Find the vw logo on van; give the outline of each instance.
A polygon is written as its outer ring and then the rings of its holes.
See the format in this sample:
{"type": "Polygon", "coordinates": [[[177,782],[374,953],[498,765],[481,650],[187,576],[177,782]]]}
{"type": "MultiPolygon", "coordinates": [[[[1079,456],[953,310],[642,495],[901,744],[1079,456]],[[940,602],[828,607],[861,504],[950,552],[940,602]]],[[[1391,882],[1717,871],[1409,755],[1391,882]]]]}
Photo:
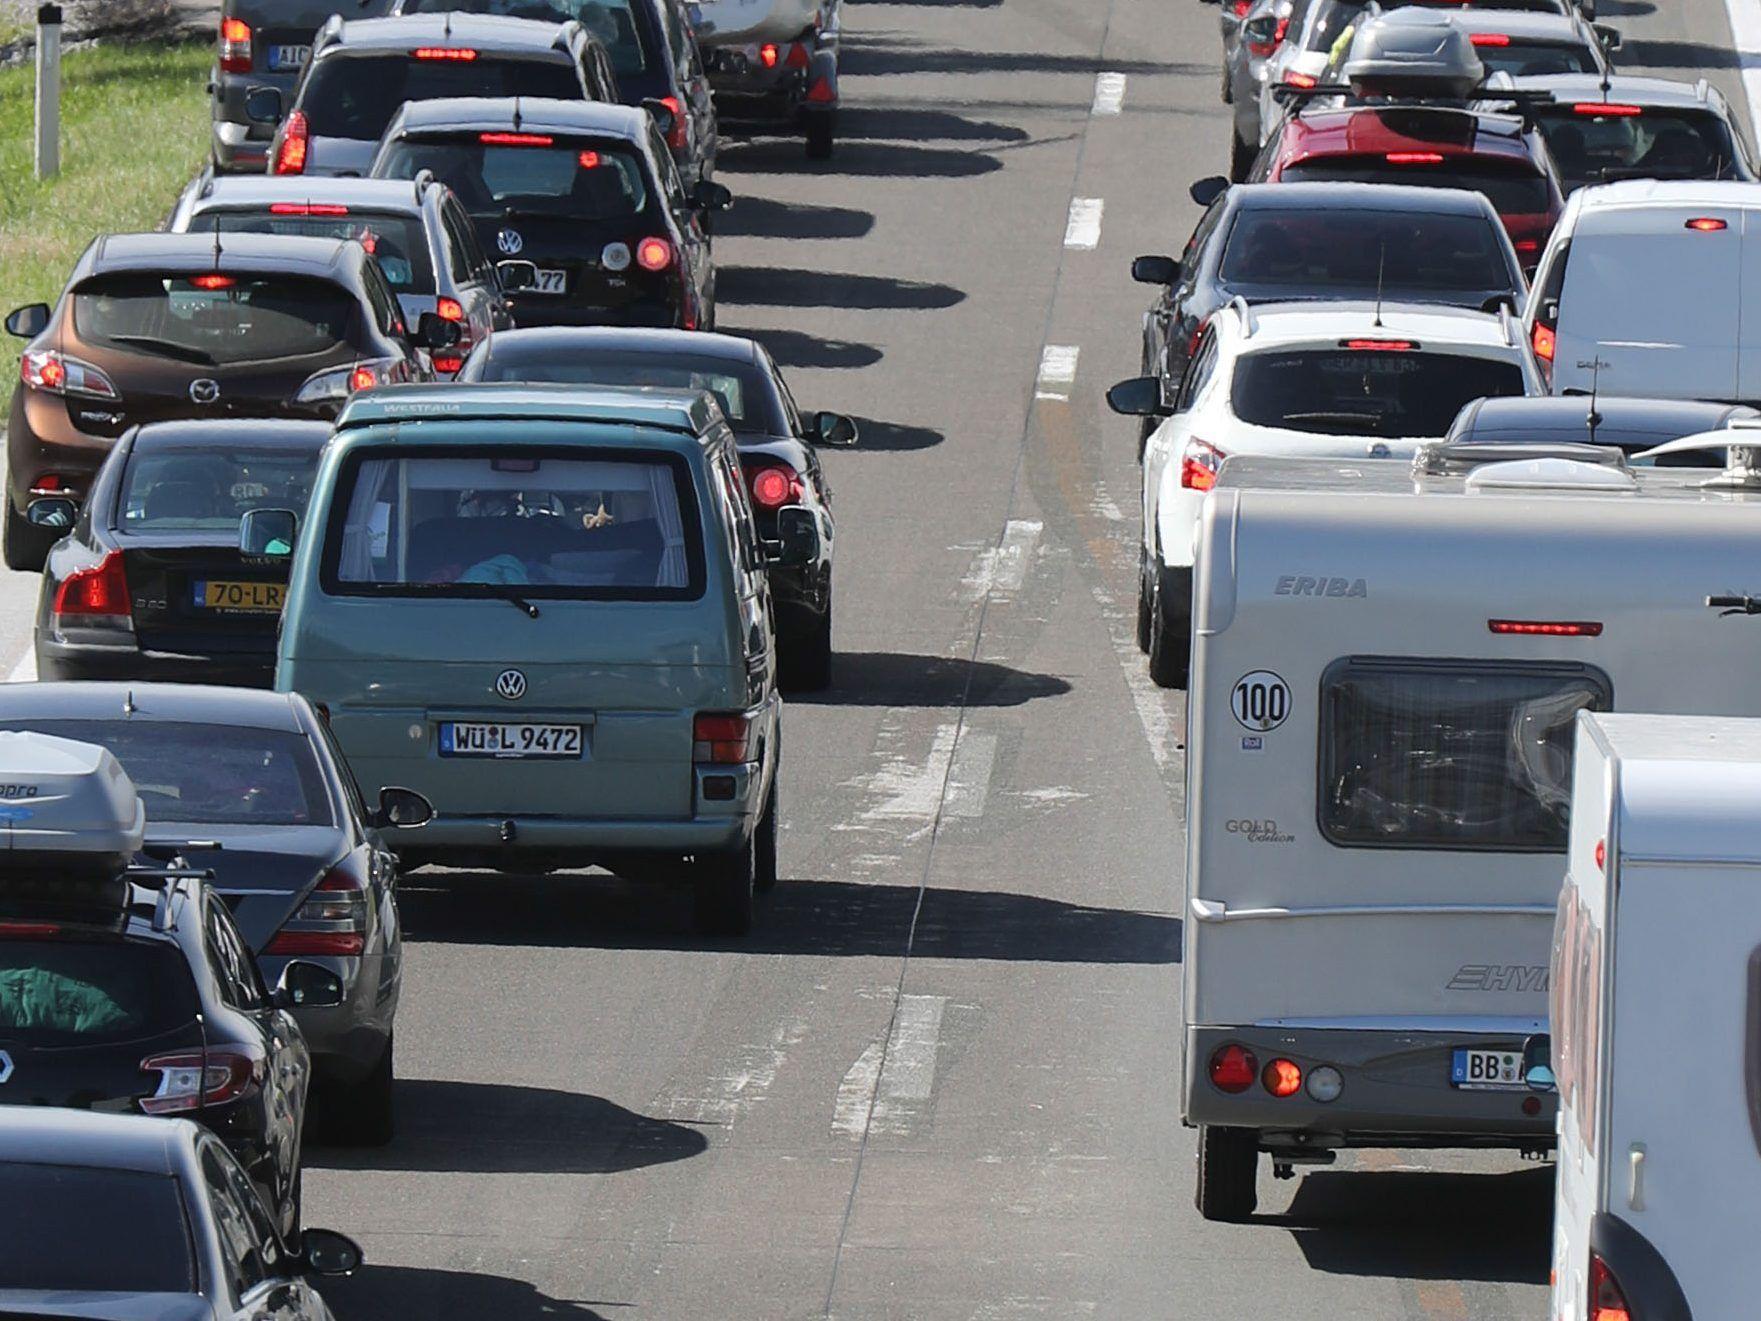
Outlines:
{"type": "Polygon", "coordinates": [[[11,1076],[14,1069],[14,1064],[9,1054],[4,1050],[0,1050],[0,1084],[7,1082],[11,1076]]]}
{"type": "Polygon", "coordinates": [[[518,700],[524,696],[527,688],[527,680],[523,672],[517,669],[509,668],[499,674],[495,683],[495,690],[499,696],[507,700],[518,700]]]}
{"type": "Polygon", "coordinates": [[[502,253],[508,256],[518,255],[523,249],[524,245],[522,234],[510,228],[503,228],[497,233],[497,246],[502,253]]]}
{"type": "Polygon", "coordinates": [[[216,380],[209,378],[203,378],[193,381],[189,387],[189,396],[196,404],[211,404],[217,401],[220,395],[220,385],[216,380]]]}

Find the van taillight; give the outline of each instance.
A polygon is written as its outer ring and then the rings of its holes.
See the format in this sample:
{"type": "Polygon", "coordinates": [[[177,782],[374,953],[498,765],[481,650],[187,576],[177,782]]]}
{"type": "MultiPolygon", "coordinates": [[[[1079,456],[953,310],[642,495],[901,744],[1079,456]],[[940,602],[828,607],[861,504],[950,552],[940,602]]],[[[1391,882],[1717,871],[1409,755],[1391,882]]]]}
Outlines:
{"type": "Polygon", "coordinates": [[[1209,1063],[1209,1074],[1212,1084],[1226,1093],[1238,1094],[1251,1088],[1257,1079],[1259,1072],[1257,1059],[1251,1051],[1236,1043],[1228,1043],[1214,1052],[1209,1063]]]}
{"type": "Polygon", "coordinates": [[[87,618],[106,617],[128,619],[132,613],[122,551],[112,550],[95,566],[74,570],[57,587],[52,611],[55,616],[87,618]]]}
{"type": "Polygon", "coordinates": [[[693,762],[697,764],[734,764],[748,761],[753,722],[751,717],[742,713],[701,713],[695,717],[693,727],[693,762]]]}
{"type": "Polygon", "coordinates": [[[309,125],[305,112],[295,109],[288,115],[276,153],[271,172],[276,175],[298,175],[304,173],[309,149],[309,125]]]}
{"type": "Polygon", "coordinates": [[[1606,1262],[1592,1250],[1590,1255],[1586,1321],[1631,1321],[1631,1312],[1618,1281],[1606,1262]]]}
{"type": "Polygon", "coordinates": [[[1262,1085],[1268,1093],[1277,1098],[1287,1098],[1296,1094],[1301,1090],[1303,1076],[1301,1068],[1293,1061],[1279,1057],[1266,1066],[1261,1076],[1262,1085]]]}
{"type": "Polygon", "coordinates": [[[1494,634],[1509,635],[1600,637],[1603,631],[1603,623],[1594,621],[1548,621],[1488,619],[1489,630],[1494,634]]]}
{"type": "Polygon", "coordinates": [[[219,64],[222,71],[229,73],[249,73],[253,68],[252,45],[252,28],[242,20],[235,17],[221,19],[219,30],[219,64]]]}

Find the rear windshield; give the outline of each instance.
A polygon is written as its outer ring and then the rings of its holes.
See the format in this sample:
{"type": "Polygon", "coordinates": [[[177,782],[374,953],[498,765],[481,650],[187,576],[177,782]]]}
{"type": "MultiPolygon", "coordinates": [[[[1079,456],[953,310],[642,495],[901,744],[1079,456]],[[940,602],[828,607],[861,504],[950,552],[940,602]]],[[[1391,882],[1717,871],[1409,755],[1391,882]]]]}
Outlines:
{"type": "Polygon", "coordinates": [[[1342,181],[1456,188],[1482,192],[1501,216],[1544,214],[1553,202],[1545,177],[1529,162],[1511,160],[1507,165],[1481,157],[1444,158],[1442,162],[1402,164],[1371,156],[1320,157],[1291,164],[1280,171],[1280,181],[1342,181]]]}
{"type": "Polygon", "coordinates": [[[474,59],[418,60],[409,54],[335,55],[316,61],[299,97],[299,108],[306,114],[312,136],[378,141],[400,106],[407,102],[460,97],[538,97],[581,101],[585,95],[578,71],[566,58],[510,58],[485,54],[474,59]]]}
{"type": "Polygon", "coordinates": [[[322,773],[308,740],[299,733],[250,726],[150,720],[29,719],[0,722],[0,729],[35,731],[105,746],[115,755],[136,786],[149,822],[218,825],[334,825],[334,818],[322,773]]]}
{"type": "Polygon", "coordinates": [[[1527,76],[1599,72],[1599,67],[1589,48],[1578,44],[1556,44],[1512,38],[1506,44],[1484,44],[1484,37],[1475,43],[1475,51],[1489,75],[1501,72],[1520,77],[1527,76]]]}
{"type": "Polygon", "coordinates": [[[120,1043],[161,1035],[193,1021],[199,1007],[185,958],[175,947],[163,942],[0,939],[0,1039],[37,1048],[120,1043]]]}
{"type": "Polygon", "coordinates": [[[320,452],[317,447],[274,449],[261,446],[236,447],[137,444],[131,453],[122,478],[116,525],[125,532],[162,532],[185,531],[235,532],[244,513],[259,508],[304,510],[320,452]]]}
{"type": "Polygon", "coordinates": [[[1322,680],[1319,825],[1326,838],[1338,846],[1564,852],[1567,841],[1575,715],[1579,710],[1607,710],[1612,696],[1606,676],[1586,666],[1490,661],[1433,663],[1421,660],[1351,658],[1331,665],[1322,680]]]}
{"type": "Polygon", "coordinates": [[[364,453],[355,457],[338,483],[340,520],[333,517],[325,546],[324,579],[328,590],[416,595],[539,598],[684,599],[702,594],[703,549],[690,475],[681,458],[612,450],[598,454],[498,448],[490,453],[459,450],[390,458],[364,453]]]}
{"type": "Polygon", "coordinates": [[[587,385],[641,386],[711,392],[737,434],[788,435],[789,428],[766,374],[754,365],[718,359],[694,363],[654,353],[623,354],[562,349],[550,353],[519,348],[503,349],[498,341],[490,350],[480,379],[487,382],[505,381],[587,385]]]}
{"type": "Polygon", "coordinates": [[[202,211],[190,222],[192,231],[211,232],[217,223],[221,231],[298,236],[359,241],[378,261],[393,289],[401,293],[430,294],[435,291],[435,276],[425,227],[420,217],[384,212],[369,213],[321,204],[288,203],[258,211],[216,210],[202,211]]]}
{"type": "Polygon", "coordinates": [[[1387,298],[1461,302],[1477,308],[1490,292],[1515,290],[1518,278],[1507,259],[1502,230],[1487,216],[1356,210],[1281,210],[1242,211],[1227,236],[1219,277],[1228,291],[1255,300],[1295,296],[1335,298],[1374,297],[1379,287],[1387,298]]]}
{"type": "Polygon", "coordinates": [[[1730,137],[1722,121],[1715,114],[1693,111],[1666,111],[1646,108],[1640,115],[1577,113],[1570,105],[1538,111],[1539,124],[1563,177],[1575,184],[1611,181],[1629,177],[1650,177],[1666,179],[1704,179],[1730,177],[1734,168],[1730,137]]]}
{"type": "Polygon", "coordinates": [[[331,353],[346,340],[359,308],[350,292],[328,281],[284,275],[184,276],[131,275],[104,276],[84,283],[74,292],[72,314],[75,328],[85,340],[133,353],[143,353],[201,365],[217,365],[331,353]]]}
{"type": "Polygon", "coordinates": [[[646,169],[640,154],[626,143],[585,140],[560,141],[541,134],[526,135],[532,142],[524,145],[501,145],[482,141],[482,137],[513,136],[471,134],[468,138],[400,140],[388,146],[374,170],[379,177],[412,178],[422,169],[429,169],[453,188],[468,211],[478,215],[492,213],[512,219],[524,216],[561,216],[585,220],[634,219],[647,205],[646,169]]]}
{"type": "Polygon", "coordinates": [[[0,1256],[0,1290],[187,1294],[197,1291],[194,1247],[177,1180],[166,1174],[74,1166],[0,1163],[0,1240],[7,1248],[0,1256]]]}
{"type": "Polygon", "coordinates": [[[614,71],[620,78],[644,73],[649,65],[644,41],[627,0],[408,0],[401,11],[405,14],[452,12],[495,15],[551,22],[578,21],[606,47],[614,71]]]}
{"type": "Polygon", "coordinates": [[[1467,402],[1482,397],[1524,394],[1523,373],[1514,363],[1447,353],[1342,348],[1259,352],[1242,357],[1232,380],[1231,404],[1236,416],[1249,424],[1325,434],[1394,437],[1441,437],[1448,433],[1458,412],[1467,402]]]}

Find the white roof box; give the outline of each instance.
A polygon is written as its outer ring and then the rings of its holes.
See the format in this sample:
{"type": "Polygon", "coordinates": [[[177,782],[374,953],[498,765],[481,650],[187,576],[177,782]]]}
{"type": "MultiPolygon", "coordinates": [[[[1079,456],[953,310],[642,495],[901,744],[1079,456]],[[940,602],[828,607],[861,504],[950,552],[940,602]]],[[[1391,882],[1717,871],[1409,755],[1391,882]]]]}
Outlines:
{"type": "Polygon", "coordinates": [[[1469,34],[1438,12],[1409,5],[1369,20],[1358,34],[1341,72],[1357,96],[1410,96],[1465,100],[1485,78],[1485,69],[1472,44],[1469,34]]]}
{"type": "Polygon", "coordinates": [[[103,747],[38,733],[0,731],[0,871],[51,867],[72,872],[115,874],[124,870],[141,847],[145,829],[145,812],[132,782],[113,754],[103,747]]]}

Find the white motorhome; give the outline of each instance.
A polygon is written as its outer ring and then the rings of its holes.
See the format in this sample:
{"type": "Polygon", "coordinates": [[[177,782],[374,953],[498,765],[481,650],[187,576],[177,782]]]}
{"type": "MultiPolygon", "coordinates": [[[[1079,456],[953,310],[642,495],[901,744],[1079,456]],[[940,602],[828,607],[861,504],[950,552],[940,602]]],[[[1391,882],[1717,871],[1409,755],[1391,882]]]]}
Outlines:
{"type": "Polygon", "coordinates": [[[1552,1064],[1559,1090],[1559,1135],[1551,1319],[1630,1317],[1637,1321],[1711,1321],[1755,1315],[1757,1308],[1747,1266],[1761,1217],[1761,815],[1761,720],[1633,715],[1579,715],[1568,869],[1560,899],[1551,967],[1552,1064]]]}
{"type": "MultiPolygon", "coordinates": [[[[1201,1129],[1197,1204],[1209,1218],[1243,1218],[1255,1207],[1259,1152],[1284,1176],[1297,1164],[1330,1162],[1339,1147],[1503,1147],[1541,1153],[1553,1143],[1553,1102],[1523,1085],[1522,1048],[1545,1029],[1549,943],[1566,842],[1573,720],[1580,709],[1761,714],[1761,621],[1710,607],[1707,599],[1761,597],[1761,471],[1626,467],[1610,447],[1565,446],[1519,459],[1520,447],[1433,445],[1410,465],[1292,458],[1230,459],[1200,519],[1190,700],[1183,1018],[1183,1119],[1201,1129]]],[[[1737,430],[1670,441],[1670,448],[1724,446],[1737,430]]],[[[1751,445],[1730,445],[1733,465],[1761,457],[1751,445]]]]}

